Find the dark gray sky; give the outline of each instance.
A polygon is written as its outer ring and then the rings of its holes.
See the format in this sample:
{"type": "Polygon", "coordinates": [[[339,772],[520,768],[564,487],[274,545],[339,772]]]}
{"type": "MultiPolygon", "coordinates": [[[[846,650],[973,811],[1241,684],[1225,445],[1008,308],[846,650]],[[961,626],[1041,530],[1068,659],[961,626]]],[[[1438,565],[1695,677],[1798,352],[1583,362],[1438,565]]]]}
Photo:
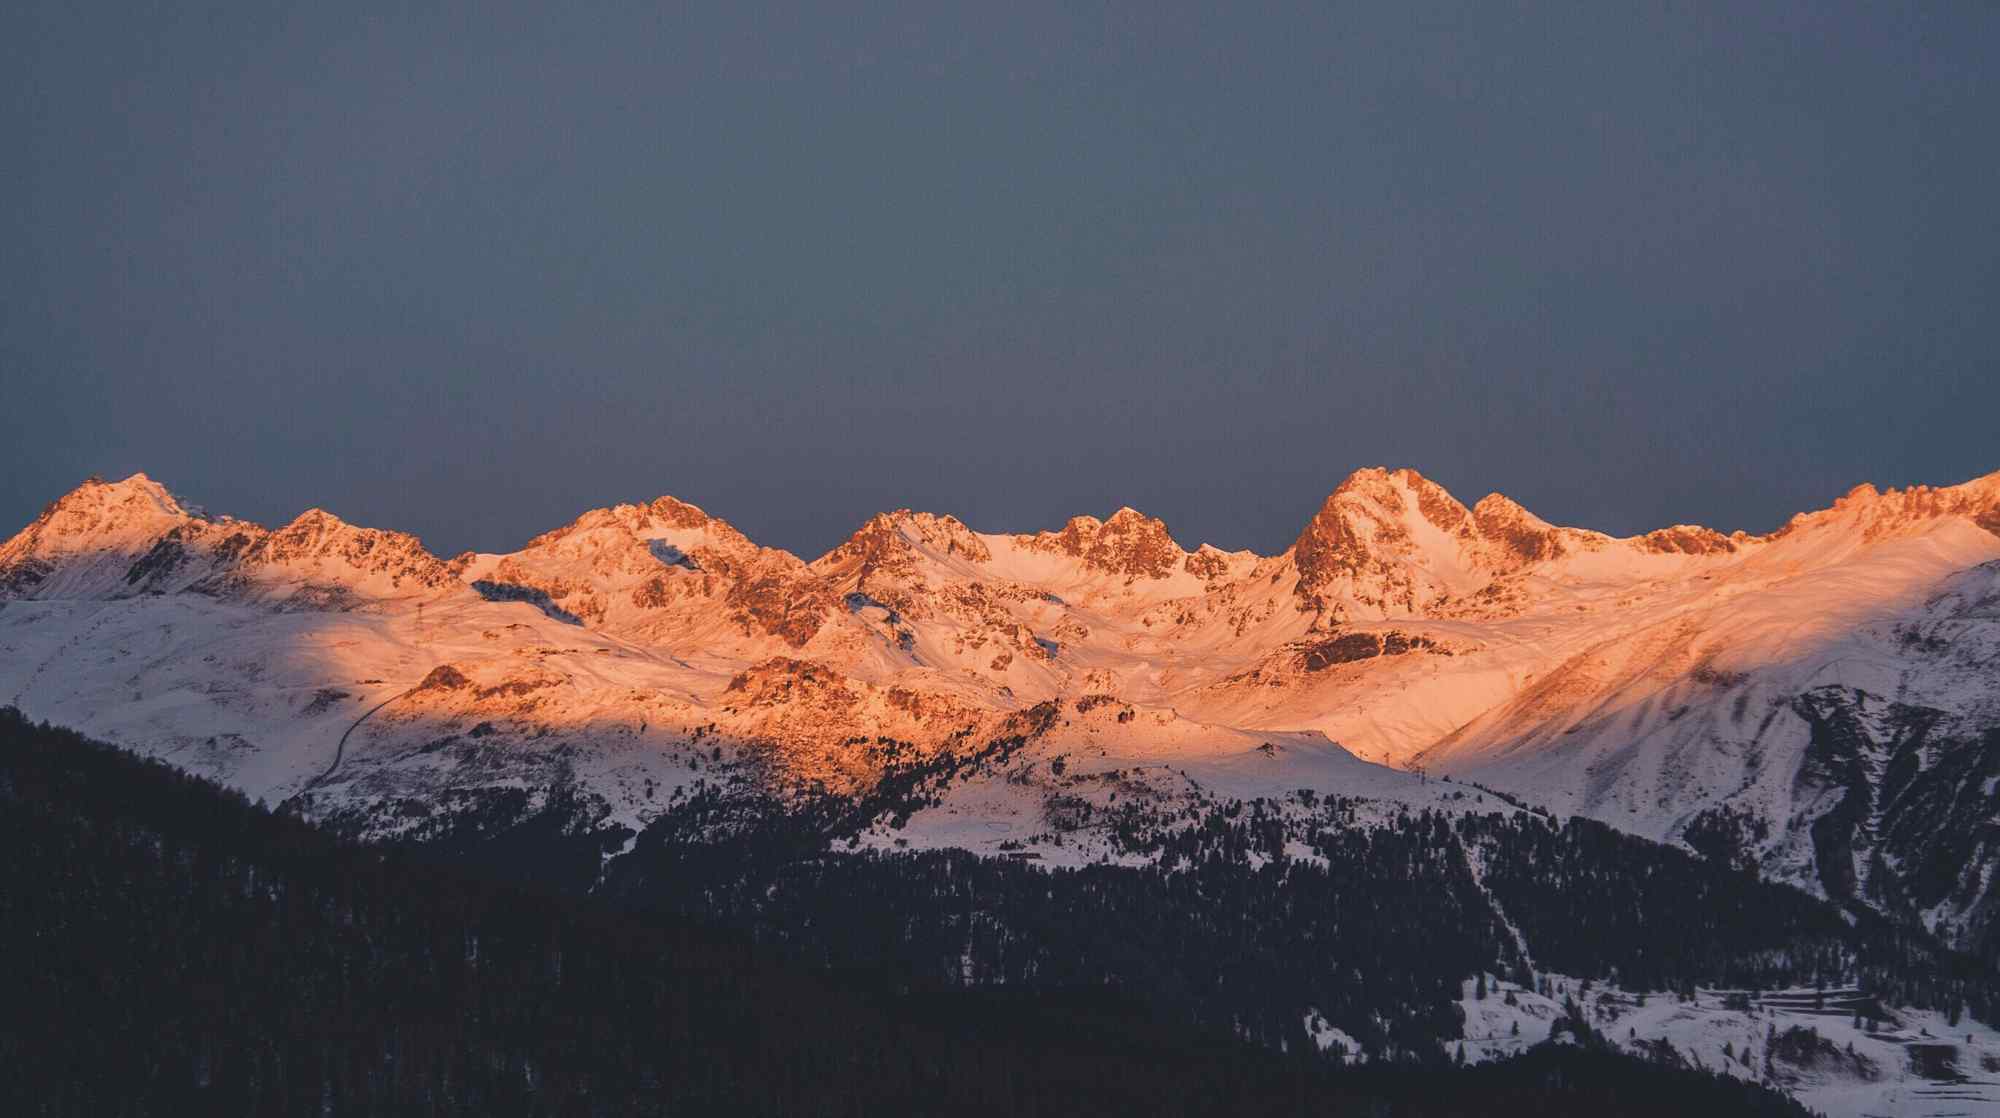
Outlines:
{"type": "Polygon", "coordinates": [[[1362,464],[1413,465],[1469,501],[1498,488],[1551,519],[1626,533],[1682,520],[1762,530],[1861,481],[1950,483],[2000,466],[2000,6],[1953,4],[1290,6],[1217,14],[1177,5],[881,4],[861,15],[735,2],[665,15],[652,5],[473,3],[363,13],[364,4],[14,2],[0,16],[0,517],[7,532],[86,474],[144,470],[212,508],[275,523],[314,503],[359,522],[416,531],[437,551],[509,548],[591,506],[673,492],[730,519],[760,541],[816,555],[876,510],[905,505],[955,513],[982,530],[1027,530],[1128,503],[1166,519],[1182,542],[1281,549],[1339,478],[1362,464]]]}

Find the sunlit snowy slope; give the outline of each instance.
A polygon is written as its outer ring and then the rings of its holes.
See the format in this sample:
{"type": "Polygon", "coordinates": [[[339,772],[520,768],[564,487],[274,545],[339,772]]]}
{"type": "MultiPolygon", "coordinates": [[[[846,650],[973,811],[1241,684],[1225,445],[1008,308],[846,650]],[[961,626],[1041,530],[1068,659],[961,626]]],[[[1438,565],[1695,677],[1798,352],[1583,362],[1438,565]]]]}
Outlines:
{"type": "Polygon", "coordinates": [[[397,829],[458,798],[512,789],[536,803],[556,788],[586,788],[614,821],[639,825],[696,782],[754,777],[768,788],[854,792],[941,756],[983,753],[981,763],[930,776],[900,829],[865,838],[1055,859],[1109,855],[1091,840],[1089,805],[1136,797],[1278,798],[1304,788],[1397,806],[1462,803],[1444,776],[1740,862],[1827,894],[1920,919],[1962,944],[1993,942],[1991,887],[2000,822],[2000,473],[1949,488],[1878,492],[1869,485],[1760,537],[1679,526],[1625,539],[1548,524],[1498,493],[1468,507],[1414,471],[1361,470],[1340,485],[1281,555],[1183,548],[1159,521],[1129,509],[1033,535],[980,534],[948,515],[885,512],[816,561],[759,546],[721,520],[672,497],[593,511],[507,555],[432,556],[410,535],[355,527],[317,509],[276,530],[197,511],[145,476],[83,484],[0,548],[0,701],[321,814],[366,812],[372,828],[397,829]]]}

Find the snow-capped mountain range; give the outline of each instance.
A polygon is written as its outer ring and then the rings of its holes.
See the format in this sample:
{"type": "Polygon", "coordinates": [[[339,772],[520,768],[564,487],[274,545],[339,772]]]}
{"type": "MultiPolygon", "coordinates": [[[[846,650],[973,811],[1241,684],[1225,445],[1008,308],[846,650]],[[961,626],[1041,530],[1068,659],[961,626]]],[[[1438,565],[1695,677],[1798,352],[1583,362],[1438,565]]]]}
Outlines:
{"type": "Polygon", "coordinates": [[[2000,840],[2000,472],[1953,487],[1853,492],[1762,537],[1681,525],[1625,539],[1547,523],[1498,493],[1468,507],[1413,470],[1366,469],[1344,480],[1280,555],[1183,547],[1160,521],[1128,508],[1033,535],[982,534],[947,514],[884,512],[815,561],[758,545],[722,520],[673,497],[594,510],[508,554],[431,555],[412,535],[353,526],[317,508],[276,529],[199,511],[144,475],[82,484],[0,548],[0,701],[320,815],[364,812],[374,830],[412,826],[456,797],[510,788],[535,801],[557,786],[586,791],[609,821],[638,828],[696,783],[749,774],[770,788],[865,792],[894,769],[1004,741],[989,765],[932,781],[899,828],[876,825],[854,838],[1058,859],[1122,855],[1092,833],[1090,806],[1143,799],[1283,797],[1304,787],[1400,808],[1462,803],[1465,782],[1554,812],[1586,816],[1922,922],[1962,945],[1992,947],[1998,934],[1990,888],[2000,840]]]}

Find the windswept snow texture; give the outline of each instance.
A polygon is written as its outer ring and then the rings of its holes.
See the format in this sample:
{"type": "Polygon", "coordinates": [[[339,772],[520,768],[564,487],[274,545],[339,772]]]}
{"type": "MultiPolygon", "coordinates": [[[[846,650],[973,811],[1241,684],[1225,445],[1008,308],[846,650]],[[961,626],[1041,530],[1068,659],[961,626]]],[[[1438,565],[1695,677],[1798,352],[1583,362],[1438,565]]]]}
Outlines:
{"type": "Polygon", "coordinates": [[[869,830],[858,842],[953,846],[1046,862],[1117,856],[1077,823],[1094,796],[1272,798],[1309,788],[1398,807],[1444,803],[1435,776],[1450,775],[1565,814],[1579,813],[1923,923],[1964,946],[1999,948],[1991,890],[2000,818],[2000,473],[1947,488],[1879,492],[1868,485],[1763,537],[1679,526],[1625,539],[1549,524],[1497,493],[1468,506],[1414,471],[1369,469],[1345,479],[1278,556],[1183,547],[1161,522],[1129,508],[1031,535],[982,534],[947,514],[884,512],[814,561],[758,545],[707,511],[669,497],[592,511],[506,555],[431,556],[412,536],[357,527],[316,509],[277,529],[199,513],[145,476],[82,485],[0,548],[0,700],[320,814],[367,809],[371,828],[411,827],[458,798],[507,793],[530,807],[579,791],[598,823],[637,828],[698,782],[755,780],[767,788],[867,789],[896,767],[1018,743],[926,793],[897,830],[869,830]]]}

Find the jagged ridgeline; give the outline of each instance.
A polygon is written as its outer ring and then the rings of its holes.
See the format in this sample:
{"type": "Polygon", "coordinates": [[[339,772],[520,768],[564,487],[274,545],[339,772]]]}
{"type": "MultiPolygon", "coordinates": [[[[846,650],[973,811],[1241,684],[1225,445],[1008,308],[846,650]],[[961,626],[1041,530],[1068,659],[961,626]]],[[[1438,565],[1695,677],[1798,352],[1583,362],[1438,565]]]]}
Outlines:
{"type": "MultiPolygon", "coordinates": [[[[1566,1031],[1586,1043],[1542,1046],[1517,1059],[1471,1068],[1393,1065],[1347,1068],[1188,1027],[1125,986],[968,996],[924,991],[901,971],[812,974],[768,947],[657,914],[641,917],[456,874],[385,848],[352,846],[199,779],[0,711],[0,1007],[0,1105],[9,1114],[881,1114],[1461,1114],[1804,1115],[1803,1108],[1756,1084],[1644,1063],[1596,1044],[1581,1019],[1566,1031]]],[[[893,861],[865,860],[866,873],[903,876],[893,861]]],[[[847,895],[850,909],[881,897],[847,895]]]]}
{"type": "Polygon", "coordinates": [[[727,760],[755,751],[772,787],[867,796],[899,762],[876,746],[890,739],[914,760],[957,754],[1056,708],[1015,763],[910,812],[901,830],[863,834],[861,842],[1081,863],[1112,852],[1079,834],[1137,798],[1168,814],[1202,809],[1187,797],[1283,799],[1302,787],[1404,809],[1457,811],[1415,774],[1451,777],[1742,866],[2000,960],[2000,796],[2000,472],[1954,485],[1881,491],[1866,484],[1761,536],[1679,525],[1625,538],[1546,522],[1499,493],[1467,504],[1416,470],[1361,469],[1340,482],[1276,555],[1182,545],[1161,521],[1129,508],[1036,532],[983,532],[951,516],[903,509],[878,515],[817,559],[761,545],[714,514],[669,496],[592,510],[507,552],[434,556],[417,538],[311,510],[276,528],[204,512],[144,475],[82,484],[0,546],[0,700],[323,819],[368,817],[377,837],[454,828],[450,815],[510,799],[532,812],[551,794],[602,807],[606,825],[639,832],[727,760]]]}

